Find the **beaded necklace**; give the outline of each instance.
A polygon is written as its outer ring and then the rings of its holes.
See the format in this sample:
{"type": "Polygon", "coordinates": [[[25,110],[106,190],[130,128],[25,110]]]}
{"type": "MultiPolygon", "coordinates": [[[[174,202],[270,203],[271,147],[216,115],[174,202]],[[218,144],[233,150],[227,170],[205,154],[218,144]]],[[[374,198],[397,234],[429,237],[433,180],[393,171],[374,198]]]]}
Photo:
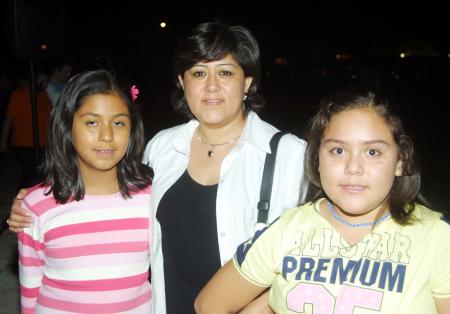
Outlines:
{"type": "Polygon", "coordinates": [[[390,213],[388,213],[372,222],[358,223],[351,223],[347,221],[341,217],[335,212],[333,204],[330,202],[328,202],[327,205],[330,213],[334,219],[342,223],[343,224],[353,228],[358,227],[374,226],[389,218],[391,216],[390,213]]]}

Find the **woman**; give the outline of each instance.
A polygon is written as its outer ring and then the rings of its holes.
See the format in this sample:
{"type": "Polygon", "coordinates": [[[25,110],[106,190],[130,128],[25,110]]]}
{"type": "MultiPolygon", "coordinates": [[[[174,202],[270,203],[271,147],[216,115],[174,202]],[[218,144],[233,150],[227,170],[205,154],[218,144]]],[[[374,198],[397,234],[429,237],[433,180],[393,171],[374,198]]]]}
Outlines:
{"type": "MultiPolygon", "coordinates": [[[[193,303],[199,291],[218,269],[232,257],[237,245],[254,234],[262,175],[266,154],[270,152],[269,141],[278,130],[260,119],[256,112],[264,106],[264,100],[259,93],[261,73],[259,48],[255,37],[243,26],[229,26],[218,23],[205,23],[197,26],[181,40],[174,51],[173,60],[174,79],[176,87],[172,95],[173,107],[190,118],[189,122],[160,132],[148,143],[143,161],[152,167],[155,174],[152,191],[152,204],[155,216],[153,240],[152,277],[154,309],[155,313],[194,313],[193,303]]],[[[279,216],[284,209],[296,206],[301,197],[299,193],[303,175],[303,160],[306,143],[293,135],[285,135],[280,141],[277,155],[269,216],[269,223],[279,216]]]]}

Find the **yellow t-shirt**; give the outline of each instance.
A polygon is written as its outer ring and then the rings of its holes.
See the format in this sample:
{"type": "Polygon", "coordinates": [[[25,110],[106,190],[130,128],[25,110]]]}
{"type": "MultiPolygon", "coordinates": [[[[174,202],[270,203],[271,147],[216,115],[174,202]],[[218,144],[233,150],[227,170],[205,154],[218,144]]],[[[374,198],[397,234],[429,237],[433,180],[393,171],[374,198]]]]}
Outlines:
{"type": "Polygon", "coordinates": [[[406,226],[399,225],[392,219],[387,219],[375,227],[373,231],[355,245],[349,245],[331,225],[318,212],[319,201],[313,204],[309,203],[286,212],[268,228],[255,234],[253,238],[239,246],[234,258],[234,265],[244,278],[257,285],[265,287],[271,286],[270,297],[270,305],[276,313],[353,313],[386,313],[431,314],[436,312],[433,298],[450,298],[450,225],[441,219],[442,215],[418,204],[413,215],[418,219],[414,224],[406,226]]]}

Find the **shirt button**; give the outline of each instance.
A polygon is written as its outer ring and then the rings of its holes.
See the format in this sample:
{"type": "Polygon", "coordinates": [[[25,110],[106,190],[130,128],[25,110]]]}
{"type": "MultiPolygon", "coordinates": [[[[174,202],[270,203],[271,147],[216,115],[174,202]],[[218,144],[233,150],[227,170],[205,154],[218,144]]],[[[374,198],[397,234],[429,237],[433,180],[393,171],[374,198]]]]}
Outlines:
{"type": "Polygon", "coordinates": [[[226,235],[225,232],[221,232],[220,235],[222,237],[224,237],[226,235]]]}

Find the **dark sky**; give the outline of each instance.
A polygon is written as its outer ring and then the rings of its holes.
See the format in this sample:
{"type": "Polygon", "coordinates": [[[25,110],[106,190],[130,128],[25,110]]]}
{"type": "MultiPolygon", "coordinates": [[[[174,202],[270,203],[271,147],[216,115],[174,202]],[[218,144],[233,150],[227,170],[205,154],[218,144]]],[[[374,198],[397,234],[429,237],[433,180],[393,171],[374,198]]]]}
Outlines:
{"type": "MultiPolygon", "coordinates": [[[[371,66],[382,72],[383,84],[399,103],[408,120],[408,126],[416,141],[418,150],[422,157],[424,189],[450,209],[450,198],[448,180],[450,175],[447,118],[441,112],[450,105],[448,91],[450,73],[449,10],[444,8],[444,1],[425,0],[419,1],[273,1],[267,6],[246,1],[232,2],[228,1],[214,2],[185,1],[184,5],[171,1],[147,1],[61,0],[64,5],[61,29],[65,29],[66,53],[72,58],[76,71],[109,64],[142,87],[143,111],[149,137],[161,129],[186,120],[174,113],[169,104],[171,70],[170,57],[178,39],[191,28],[201,22],[217,20],[247,26],[258,38],[261,48],[264,74],[263,92],[268,104],[261,116],[280,128],[300,135],[305,122],[315,110],[314,101],[323,94],[329,82],[347,82],[354,67],[371,66]],[[322,67],[326,69],[327,77],[332,78],[334,67],[340,71],[334,80],[315,81],[317,73],[322,67]],[[338,64],[335,57],[337,53],[352,56],[346,63],[338,64]],[[399,59],[399,51],[409,51],[413,57],[403,61],[399,59]],[[162,20],[169,24],[164,30],[158,26],[162,20]],[[284,61],[283,67],[273,61],[279,58],[284,61]]],[[[13,64],[26,65],[27,60],[17,60],[11,47],[14,42],[10,5],[14,1],[22,3],[39,2],[59,2],[59,0],[0,0],[3,7],[0,58],[0,66],[13,64]]],[[[51,16],[44,21],[54,21],[51,16]]]]}

